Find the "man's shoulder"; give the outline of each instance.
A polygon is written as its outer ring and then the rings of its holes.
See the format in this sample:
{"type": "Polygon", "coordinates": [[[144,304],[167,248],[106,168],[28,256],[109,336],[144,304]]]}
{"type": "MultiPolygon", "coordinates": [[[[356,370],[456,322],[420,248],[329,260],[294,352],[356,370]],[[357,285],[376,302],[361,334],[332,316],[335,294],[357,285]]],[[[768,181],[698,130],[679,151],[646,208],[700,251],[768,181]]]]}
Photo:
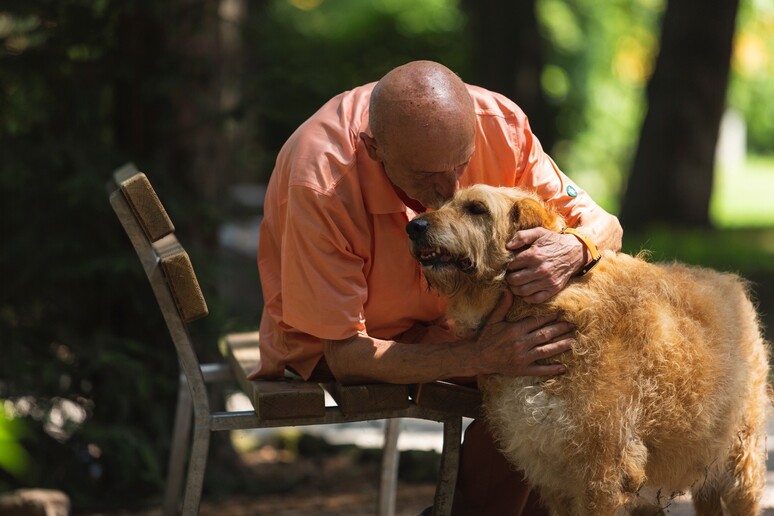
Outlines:
{"type": "Polygon", "coordinates": [[[297,129],[286,142],[278,156],[275,171],[287,175],[291,186],[307,186],[319,192],[328,192],[351,170],[356,166],[358,150],[360,142],[360,132],[365,131],[368,125],[368,108],[373,82],[344,92],[332,98],[302,124],[297,129]]]}
{"type": "Polygon", "coordinates": [[[474,107],[478,116],[492,116],[519,121],[526,119],[526,116],[521,108],[513,101],[504,95],[479,86],[467,84],[468,90],[474,103],[474,107]]]}
{"type": "Polygon", "coordinates": [[[318,110],[312,118],[319,116],[336,122],[344,128],[355,131],[363,131],[367,128],[370,99],[375,83],[369,83],[343,92],[332,98],[318,110]]]}

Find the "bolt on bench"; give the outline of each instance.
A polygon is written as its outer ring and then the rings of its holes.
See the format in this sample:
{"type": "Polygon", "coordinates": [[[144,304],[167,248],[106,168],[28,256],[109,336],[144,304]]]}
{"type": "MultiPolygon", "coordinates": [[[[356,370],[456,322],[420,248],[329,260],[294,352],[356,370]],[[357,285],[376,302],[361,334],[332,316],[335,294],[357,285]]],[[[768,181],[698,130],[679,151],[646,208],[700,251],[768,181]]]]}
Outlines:
{"type": "Polygon", "coordinates": [[[130,163],[114,172],[109,186],[110,203],[136,251],[156,298],[176,350],[181,370],[179,389],[164,501],[164,514],[177,514],[180,509],[180,492],[187,457],[188,465],[182,508],[184,515],[198,514],[211,432],[216,431],[345,423],[375,420],[387,420],[380,487],[376,513],[382,515],[393,514],[397,479],[399,418],[414,418],[443,423],[443,446],[432,515],[450,515],[458,469],[462,417],[477,418],[480,412],[481,396],[478,390],[441,382],[419,385],[378,384],[346,386],[335,382],[324,384],[293,378],[251,381],[246,378],[259,359],[259,334],[255,332],[226,335],[221,341],[222,363],[201,364],[194,350],[187,324],[208,314],[207,306],[189,257],[174,234],[175,228],[148,179],[130,163]],[[254,411],[211,411],[206,386],[216,382],[236,382],[252,402],[254,411]],[[336,406],[325,406],[325,391],[336,401],[336,406]]]}

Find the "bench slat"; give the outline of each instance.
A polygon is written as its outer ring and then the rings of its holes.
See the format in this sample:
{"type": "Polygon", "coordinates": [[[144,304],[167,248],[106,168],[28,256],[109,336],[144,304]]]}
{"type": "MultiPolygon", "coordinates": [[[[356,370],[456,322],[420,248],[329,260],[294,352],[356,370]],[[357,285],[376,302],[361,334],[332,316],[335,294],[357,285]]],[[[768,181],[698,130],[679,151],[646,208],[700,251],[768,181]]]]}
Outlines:
{"type": "Polygon", "coordinates": [[[326,388],[345,415],[390,410],[401,410],[409,407],[409,385],[379,384],[357,385],[345,385],[335,382],[330,382],[326,388]]]}
{"type": "Polygon", "coordinates": [[[188,323],[208,315],[208,308],[188,255],[183,249],[179,248],[176,252],[163,254],[160,259],[160,263],[179,313],[184,322],[188,323]]]}
{"type": "Polygon", "coordinates": [[[252,381],[253,401],[256,413],[259,419],[264,421],[297,418],[321,418],[325,416],[325,400],[324,393],[321,387],[315,383],[284,379],[278,380],[262,380],[252,381]]]}
{"type": "Polygon", "coordinates": [[[131,165],[118,170],[114,175],[114,180],[120,188],[130,207],[135,214],[142,228],[150,242],[155,242],[167,235],[173,233],[175,228],[171,220],[152,186],[144,173],[139,172],[131,165]]]}
{"type": "Polygon", "coordinates": [[[431,383],[411,386],[411,397],[418,406],[432,409],[454,415],[476,419],[481,416],[482,393],[477,389],[444,382],[435,382],[431,383]]]}
{"type": "Polygon", "coordinates": [[[317,383],[292,380],[264,380],[250,381],[246,376],[256,368],[260,360],[260,352],[258,346],[259,332],[244,333],[227,335],[223,341],[225,355],[235,373],[237,380],[245,393],[250,396],[258,418],[265,421],[298,418],[321,418],[325,416],[325,398],[323,390],[317,383]]]}

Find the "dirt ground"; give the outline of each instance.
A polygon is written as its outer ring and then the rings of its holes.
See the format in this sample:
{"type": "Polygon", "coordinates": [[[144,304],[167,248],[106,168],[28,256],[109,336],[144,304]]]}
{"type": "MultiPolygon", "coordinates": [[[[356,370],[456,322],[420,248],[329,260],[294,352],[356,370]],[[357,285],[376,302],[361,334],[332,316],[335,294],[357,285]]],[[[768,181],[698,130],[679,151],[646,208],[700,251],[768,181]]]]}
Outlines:
{"type": "MultiPolygon", "coordinates": [[[[268,485],[283,477],[296,485],[286,492],[248,497],[239,497],[220,501],[208,500],[202,504],[200,516],[293,515],[375,515],[379,482],[379,457],[373,454],[363,454],[362,450],[350,449],[349,454],[345,451],[313,457],[299,457],[292,460],[282,461],[282,451],[278,457],[270,457],[276,451],[269,447],[246,454],[243,458],[247,464],[254,468],[257,480],[268,485]]],[[[396,515],[417,516],[432,503],[436,484],[429,482],[402,482],[398,485],[396,501],[396,515]]]]}
{"type": "MultiPolygon", "coordinates": [[[[203,496],[199,516],[305,516],[374,515],[376,509],[379,478],[379,458],[372,455],[364,458],[362,454],[342,452],[311,457],[288,457],[269,446],[243,455],[244,462],[252,471],[255,484],[273,492],[265,494],[236,494],[229,496],[203,496]]],[[[422,481],[400,481],[397,489],[396,506],[396,516],[416,516],[432,504],[435,487],[434,482],[422,481]]],[[[143,510],[91,513],[87,516],[162,516],[161,506],[143,510]]]]}
{"type": "MultiPolygon", "coordinates": [[[[251,494],[235,491],[219,496],[205,494],[200,509],[200,516],[343,516],[368,516],[376,513],[379,467],[377,452],[352,449],[330,453],[317,454],[313,457],[297,456],[267,446],[242,455],[252,481],[257,488],[266,490],[264,494],[251,494]]],[[[401,479],[397,489],[396,516],[418,516],[432,504],[435,486],[427,477],[436,466],[433,458],[423,454],[420,458],[401,455],[401,479]],[[417,472],[426,479],[416,480],[417,472]]],[[[91,512],[83,516],[162,516],[161,506],[154,506],[141,510],[101,512],[91,512]]],[[[689,497],[682,497],[672,501],[666,509],[667,516],[694,516],[694,512],[689,497]]],[[[774,516],[774,494],[767,489],[762,516],[774,516]]]]}
{"type": "MultiPolygon", "coordinates": [[[[374,515],[376,506],[376,487],[364,489],[352,488],[335,492],[312,493],[275,495],[258,498],[232,498],[219,503],[206,502],[202,506],[200,516],[236,516],[259,515],[305,516],[374,515]]],[[[431,505],[434,489],[433,485],[399,485],[396,503],[396,515],[417,516],[427,507],[431,505]]]]}

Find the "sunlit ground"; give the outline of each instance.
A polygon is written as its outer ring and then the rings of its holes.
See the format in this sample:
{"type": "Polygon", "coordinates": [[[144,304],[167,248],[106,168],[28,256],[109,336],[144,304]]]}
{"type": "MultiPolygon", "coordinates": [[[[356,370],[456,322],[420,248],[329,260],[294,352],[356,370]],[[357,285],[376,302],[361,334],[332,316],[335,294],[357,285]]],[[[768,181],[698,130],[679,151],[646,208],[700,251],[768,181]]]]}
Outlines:
{"type": "Polygon", "coordinates": [[[716,225],[721,228],[746,227],[768,227],[774,229],[774,157],[748,157],[743,167],[736,168],[732,170],[721,168],[716,175],[713,199],[711,205],[711,215],[716,225]]]}

